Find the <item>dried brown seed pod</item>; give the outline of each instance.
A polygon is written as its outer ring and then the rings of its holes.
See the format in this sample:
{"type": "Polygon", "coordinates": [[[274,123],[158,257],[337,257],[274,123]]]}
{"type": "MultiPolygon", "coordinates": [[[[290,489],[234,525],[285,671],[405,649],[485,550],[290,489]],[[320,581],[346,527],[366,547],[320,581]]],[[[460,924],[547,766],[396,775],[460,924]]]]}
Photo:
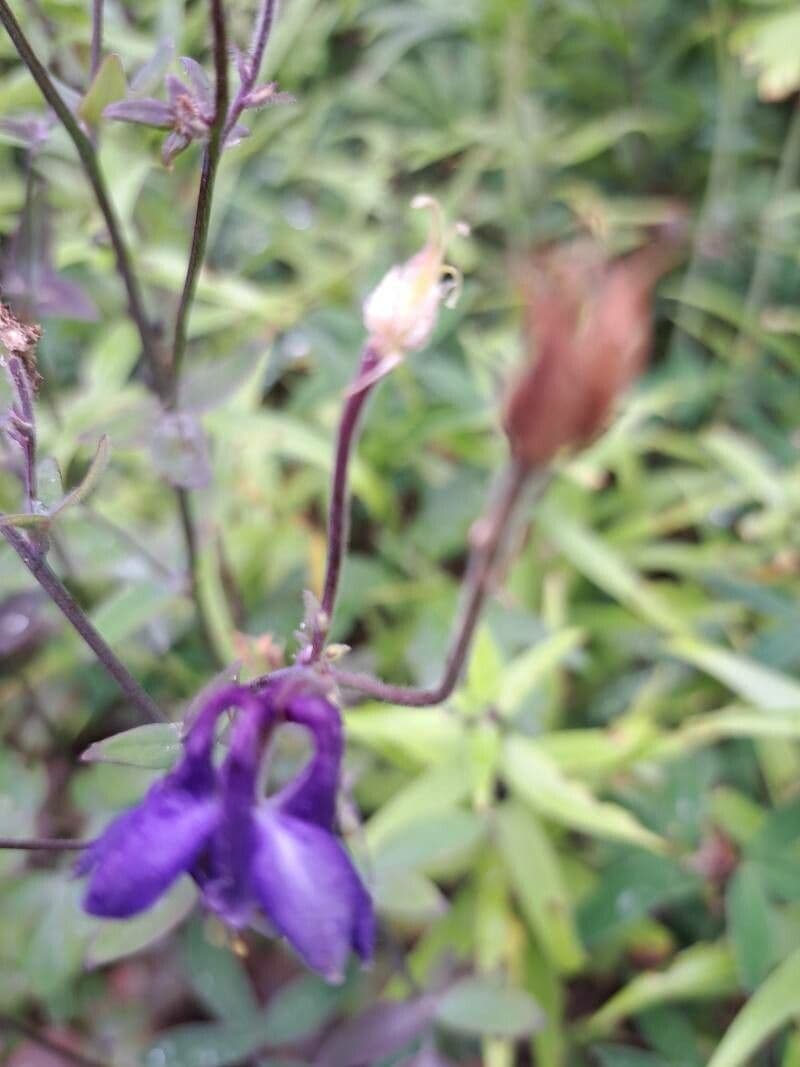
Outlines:
{"type": "Polygon", "coordinates": [[[605,428],[615,401],[641,371],[648,356],[652,339],[652,300],[655,284],[680,258],[680,242],[670,233],[622,258],[609,259],[600,244],[588,238],[552,247],[534,255],[520,273],[524,305],[523,334],[528,360],[508,391],[503,422],[515,460],[532,467],[547,464],[562,448],[583,448],[605,428]]]}

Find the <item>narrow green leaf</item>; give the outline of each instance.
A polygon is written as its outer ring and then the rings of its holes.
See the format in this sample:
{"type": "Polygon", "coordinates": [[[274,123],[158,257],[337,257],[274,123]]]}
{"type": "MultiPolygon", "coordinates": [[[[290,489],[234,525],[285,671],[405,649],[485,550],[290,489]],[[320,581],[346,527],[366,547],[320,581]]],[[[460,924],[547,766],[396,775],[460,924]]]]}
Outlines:
{"type": "Polygon", "coordinates": [[[579,629],[567,629],[555,633],[544,639],[510,662],[503,671],[494,704],[503,715],[512,716],[520,710],[526,697],[563,663],[564,659],[580,644],[583,634],[579,629]]]}
{"type": "Polygon", "coordinates": [[[501,985],[498,981],[487,978],[470,977],[463,979],[448,990],[437,1004],[436,1020],[446,1028],[466,1033],[507,1038],[516,1038],[530,1035],[540,1028],[545,1020],[539,1007],[532,997],[520,990],[501,985]]]}
{"type": "Polygon", "coordinates": [[[400,830],[415,823],[422,823],[434,813],[454,808],[468,795],[471,785],[469,775],[465,773],[464,762],[459,760],[429,770],[418,776],[408,785],[396,793],[367,823],[366,836],[370,848],[376,852],[390,838],[400,830]]]}
{"type": "Polygon", "coordinates": [[[737,987],[736,968],[730,951],[725,945],[699,943],[681,952],[665,970],[658,972],[649,972],[638,976],[616,994],[588,1020],[584,1028],[586,1035],[596,1036],[609,1033],[624,1019],[658,1005],[677,1002],[719,998],[734,991],[737,987]]]}
{"type": "Polygon", "coordinates": [[[800,986],[800,949],[783,961],[754,993],[735,1018],[709,1062],[708,1067],[743,1067],[760,1046],[780,1028],[796,1016],[798,1011],[798,990],[800,986]]]}
{"type": "Polygon", "coordinates": [[[674,633],[686,633],[687,623],[667,605],[653,588],[609,545],[596,534],[545,500],[537,508],[537,523],[555,546],[578,570],[614,598],[657,628],[674,633]]]}
{"type": "Polygon", "coordinates": [[[81,760],[88,763],[97,762],[110,763],[154,769],[165,770],[171,768],[180,754],[181,726],[176,723],[157,723],[139,726],[94,743],[82,753],[81,760]]]}
{"type": "Polygon", "coordinates": [[[754,990],[767,975],[775,959],[775,949],[771,910],[761,875],[755,864],[744,862],[738,869],[728,885],[726,895],[726,908],[729,931],[737,966],[742,983],[747,990],[754,990]]]}
{"type": "Polygon", "coordinates": [[[410,760],[420,765],[441,763],[452,754],[463,736],[463,725],[444,708],[420,709],[373,705],[362,705],[345,712],[345,722],[348,738],[373,750],[393,762],[402,764],[410,760]]]}
{"type": "Polygon", "coordinates": [[[800,685],[784,674],[739,654],[688,638],[671,640],[667,647],[670,652],[677,657],[693,664],[755,706],[767,711],[779,711],[800,707],[800,685]]]}
{"type": "Polygon", "coordinates": [[[423,874],[408,870],[391,869],[376,872],[373,883],[370,888],[378,913],[413,926],[425,925],[442,914],[447,910],[447,901],[434,882],[423,874]]]}
{"type": "Polygon", "coordinates": [[[564,884],[559,860],[547,836],[533,814],[517,803],[505,803],[497,813],[498,841],[511,883],[527,921],[547,957],[561,973],[572,973],[581,966],[584,956],[574,924],[571,905],[564,884]]]}
{"type": "Polygon", "coordinates": [[[541,814],[571,828],[598,837],[629,842],[656,851],[663,851],[665,843],[659,836],[645,828],[630,812],[618,805],[598,800],[585,784],[565,778],[556,763],[529,740],[521,737],[512,737],[506,743],[504,757],[504,770],[508,783],[515,792],[541,814]]]}

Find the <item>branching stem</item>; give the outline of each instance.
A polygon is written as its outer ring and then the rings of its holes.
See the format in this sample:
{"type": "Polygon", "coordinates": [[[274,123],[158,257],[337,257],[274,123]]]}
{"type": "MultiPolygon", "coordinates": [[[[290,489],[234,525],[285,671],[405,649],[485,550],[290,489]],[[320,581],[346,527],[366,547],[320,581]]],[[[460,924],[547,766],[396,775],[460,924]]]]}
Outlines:
{"type": "MultiPolygon", "coordinates": [[[[453,692],[464,667],[474,633],[493,582],[497,568],[503,557],[515,513],[533,474],[530,468],[511,463],[506,471],[495,499],[474,529],[472,547],[463,583],[462,604],[454,624],[442,678],[437,685],[424,689],[390,684],[366,674],[331,668],[331,675],[340,687],[356,690],[379,701],[408,706],[426,706],[440,704],[453,692]]],[[[538,492],[543,491],[547,479],[542,476],[537,484],[538,492]]]]}

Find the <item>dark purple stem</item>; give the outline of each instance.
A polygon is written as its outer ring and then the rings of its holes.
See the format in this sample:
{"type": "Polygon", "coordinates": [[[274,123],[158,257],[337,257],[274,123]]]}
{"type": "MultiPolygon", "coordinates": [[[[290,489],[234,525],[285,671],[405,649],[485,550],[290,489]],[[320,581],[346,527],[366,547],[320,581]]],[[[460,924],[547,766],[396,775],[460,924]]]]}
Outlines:
{"type": "Polygon", "coordinates": [[[130,314],[139,334],[144,357],[149,367],[158,391],[162,392],[166,383],[153,330],[146,311],[136,272],[99,164],[94,146],[66,104],[46,69],[37,56],[6,0],[0,0],[0,20],[20,57],[27,67],[42,94],[55,113],[73,143],[104,219],[116,260],[117,270],[125,286],[130,314]]]}
{"type": "Polygon", "coordinates": [[[41,851],[60,851],[81,850],[87,848],[93,843],[89,840],[48,838],[26,839],[0,838],[0,850],[41,851]]]}
{"type": "Polygon", "coordinates": [[[103,37],[104,5],[104,0],[92,0],[92,24],[91,47],[91,77],[93,81],[102,61],[103,37]]]}
{"type": "Polygon", "coordinates": [[[34,578],[93,652],[109,675],[114,679],[125,696],[147,719],[154,721],[165,720],[165,716],[155,703],[123,665],[48,564],[40,550],[29,543],[25,536],[12,527],[0,527],[0,532],[20,558],[34,578]]]}
{"type": "Polygon", "coordinates": [[[188,320],[205,257],[215,180],[224,143],[224,131],[228,109],[228,59],[225,14],[222,0],[211,0],[215,78],[215,108],[214,119],[209,130],[209,138],[203,155],[201,175],[188,265],[175,322],[170,379],[169,406],[173,407],[177,404],[180,370],[186,347],[188,320]]]}
{"type": "Polygon", "coordinates": [[[328,525],[326,570],[321,605],[322,617],[314,629],[311,646],[306,658],[312,663],[321,653],[334,611],[343,560],[347,545],[348,515],[348,469],[361,413],[368,397],[377,380],[372,376],[381,358],[376,350],[367,345],[362,354],[355,382],[348,395],[339,425],[332,478],[328,525]],[[364,384],[358,385],[363,378],[364,384]]]}
{"type": "MultiPolygon", "coordinates": [[[[331,676],[339,686],[356,690],[383,702],[409,706],[425,706],[439,704],[451,694],[459,679],[498,564],[502,560],[515,513],[533,473],[530,468],[512,462],[507,470],[496,498],[478,525],[464,579],[462,604],[453,628],[450,644],[441,681],[434,687],[423,689],[390,684],[366,674],[331,668],[331,676]]],[[[546,483],[542,478],[540,492],[546,483]]]]}
{"type": "Polygon", "coordinates": [[[247,61],[247,74],[242,79],[241,84],[229,112],[225,127],[226,137],[235,125],[245,108],[248,96],[253,89],[258,78],[267,44],[271,33],[276,7],[276,0],[264,0],[261,6],[254,30],[247,61]]]}

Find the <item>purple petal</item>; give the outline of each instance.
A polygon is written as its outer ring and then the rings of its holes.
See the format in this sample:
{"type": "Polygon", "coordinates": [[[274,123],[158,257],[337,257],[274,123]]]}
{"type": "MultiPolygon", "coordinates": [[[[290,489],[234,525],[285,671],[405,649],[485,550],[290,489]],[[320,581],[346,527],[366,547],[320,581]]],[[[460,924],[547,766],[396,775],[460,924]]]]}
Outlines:
{"type": "Polygon", "coordinates": [[[172,132],[166,138],[162,146],[161,154],[162,160],[165,166],[169,167],[175,158],[183,151],[187,148],[191,141],[191,138],[182,133],[172,132]]]}
{"type": "Polygon", "coordinates": [[[116,120],[140,124],[156,128],[167,129],[173,125],[173,114],[171,106],[165,102],[152,98],[132,98],[111,103],[103,111],[103,116],[108,119],[116,120]]]}
{"type": "Polygon", "coordinates": [[[98,840],[80,859],[78,874],[91,874],[83,907],[90,914],[110,918],[127,918],[150,907],[195,860],[203,849],[221,817],[220,805],[210,790],[201,794],[182,788],[172,776],[155,785],[137,807],[117,817],[98,840]]]}
{"type": "Polygon", "coordinates": [[[170,74],[166,76],[165,83],[170,101],[174,105],[177,100],[183,96],[192,96],[191,90],[181,79],[174,75],[170,74]]]}
{"type": "Polygon", "coordinates": [[[341,720],[338,710],[333,704],[316,694],[305,694],[292,701],[286,713],[287,721],[303,726],[312,733],[315,747],[314,755],[300,774],[273,799],[284,814],[314,823],[328,830],[333,828],[343,748],[343,736],[341,720]]]}
{"type": "Polygon", "coordinates": [[[354,949],[365,962],[373,951],[374,927],[371,902],[350,859],[337,839],[317,826],[287,816],[270,807],[264,807],[256,816],[256,847],[251,866],[252,888],[271,923],[286,939],[309,967],[331,982],[341,982],[349,953],[354,949]]]}
{"type": "Polygon", "coordinates": [[[240,143],[246,138],[250,136],[251,131],[248,127],[238,122],[231,130],[225,140],[225,147],[229,148],[234,147],[240,143]]]}
{"type": "Polygon", "coordinates": [[[201,65],[190,57],[181,57],[180,62],[195,92],[195,96],[207,107],[213,107],[213,91],[211,83],[205,71],[201,65]]]}

